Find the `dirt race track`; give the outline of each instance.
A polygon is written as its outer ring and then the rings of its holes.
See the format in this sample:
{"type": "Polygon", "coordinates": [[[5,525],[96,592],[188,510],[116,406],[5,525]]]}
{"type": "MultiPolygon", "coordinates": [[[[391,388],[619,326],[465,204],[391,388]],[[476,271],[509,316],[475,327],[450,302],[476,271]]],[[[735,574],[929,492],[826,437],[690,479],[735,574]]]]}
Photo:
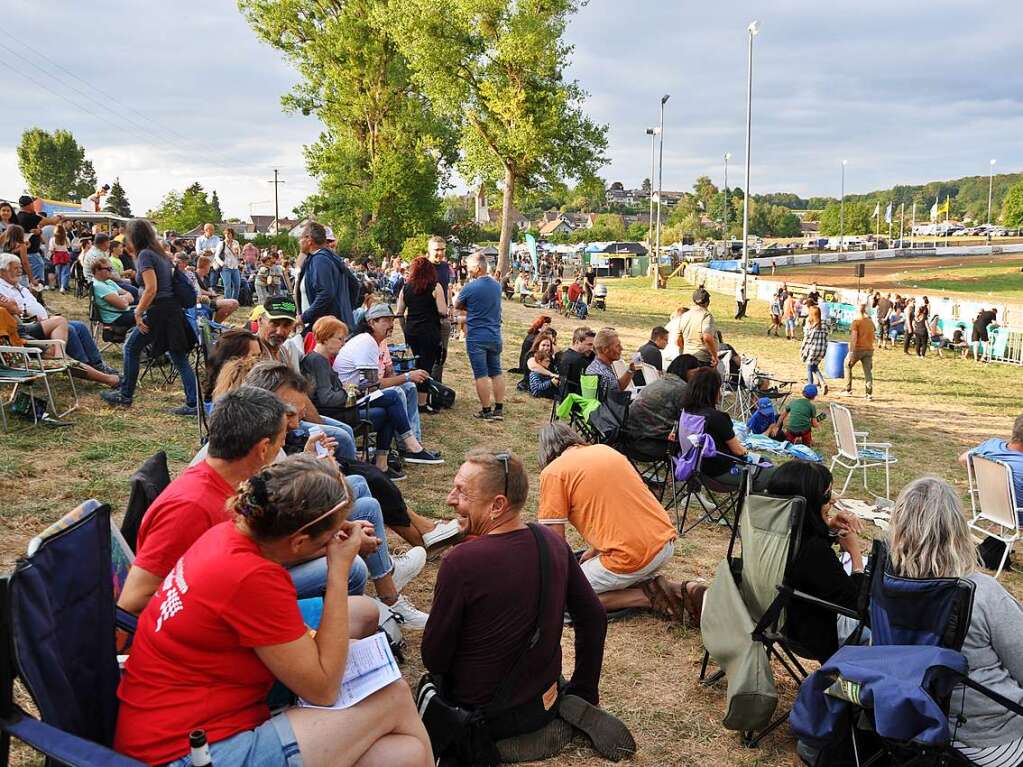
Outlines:
{"type": "MultiPolygon", "coordinates": [[[[990,255],[972,256],[963,255],[872,260],[865,262],[813,264],[778,268],[775,278],[800,283],[816,282],[823,286],[855,288],[858,282],[865,288],[877,290],[925,290],[938,294],[968,297],[995,296],[1009,300],[1017,300],[1023,296],[1023,274],[1019,271],[1023,263],[1023,254],[990,255]],[[865,277],[858,281],[855,274],[856,263],[865,264],[865,277]]],[[[770,279],[770,270],[765,270],[761,275],[770,279]]]]}

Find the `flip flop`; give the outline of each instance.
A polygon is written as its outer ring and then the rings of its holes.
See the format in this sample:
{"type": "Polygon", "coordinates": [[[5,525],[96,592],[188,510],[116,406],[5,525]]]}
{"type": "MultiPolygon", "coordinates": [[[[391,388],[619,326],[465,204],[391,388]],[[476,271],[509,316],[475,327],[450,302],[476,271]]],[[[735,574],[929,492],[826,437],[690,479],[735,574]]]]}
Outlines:
{"type": "Polygon", "coordinates": [[[693,628],[699,628],[701,623],[704,595],[708,588],[705,582],[701,580],[686,581],[683,585],[683,596],[685,604],[685,613],[690,619],[693,628]]]}

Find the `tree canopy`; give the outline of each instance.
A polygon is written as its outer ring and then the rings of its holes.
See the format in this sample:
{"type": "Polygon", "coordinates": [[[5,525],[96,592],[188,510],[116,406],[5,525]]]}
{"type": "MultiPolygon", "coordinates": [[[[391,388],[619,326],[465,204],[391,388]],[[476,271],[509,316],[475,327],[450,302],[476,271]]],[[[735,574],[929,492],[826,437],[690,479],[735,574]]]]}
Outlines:
{"type": "Polygon", "coordinates": [[[91,161],[85,159],[85,150],[68,130],[58,129],[51,133],[39,128],[32,128],[23,132],[17,151],[18,166],[31,195],[62,200],[78,201],[94,192],[97,184],[96,175],[91,161]]]}
{"type": "Polygon", "coordinates": [[[1015,228],[1023,226],[1023,180],[1020,180],[1011,187],[1006,194],[1002,207],[1001,215],[1002,223],[1006,226],[1015,228]]]}
{"type": "Polygon", "coordinates": [[[127,217],[132,216],[131,208],[124,189],[120,182],[119,178],[115,178],[105,202],[104,211],[127,217]]]}
{"type": "MultiPolygon", "coordinates": [[[[219,208],[214,206],[212,199],[208,199],[205,191],[199,182],[195,182],[180,193],[173,189],[167,193],[158,207],[148,212],[145,216],[156,222],[159,229],[167,229],[182,233],[206,223],[216,223],[221,221],[219,208]]],[[[213,199],[217,198],[214,190],[213,199]]]]}

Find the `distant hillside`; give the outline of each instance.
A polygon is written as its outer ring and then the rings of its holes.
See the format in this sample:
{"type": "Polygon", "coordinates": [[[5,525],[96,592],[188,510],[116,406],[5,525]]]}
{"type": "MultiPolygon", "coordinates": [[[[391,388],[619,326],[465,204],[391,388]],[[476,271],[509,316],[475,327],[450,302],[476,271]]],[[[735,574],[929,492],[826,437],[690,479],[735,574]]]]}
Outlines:
{"type": "MultiPolygon", "coordinates": [[[[987,176],[970,176],[952,180],[928,182],[922,185],[898,185],[892,188],[858,195],[846,194],[846,201],[866,203],[872,207],[879,202],[883,210],[889,202],[893,202],[896,211],[904,202],[908,216],[912,203],[917,202],[917,215],[925,217],[938,196],[943,203],[947,195],[951,197],[951,217],[960,220],[967,218],[982,222],[986,220],[989,180],[987,176]]],[[[754,199],[796,210],[819,210],[825,208],[828,203],[837,202],[837,197],[813,197],[805,199],[790,193],[780,192],[763,195],[754,195],[754,199]]],[[[992,201],[992,218],[997,220],[1006,193],[1011,186],[1023,179],[1023,173],[997,174],[993,178],[992,201]]]]}

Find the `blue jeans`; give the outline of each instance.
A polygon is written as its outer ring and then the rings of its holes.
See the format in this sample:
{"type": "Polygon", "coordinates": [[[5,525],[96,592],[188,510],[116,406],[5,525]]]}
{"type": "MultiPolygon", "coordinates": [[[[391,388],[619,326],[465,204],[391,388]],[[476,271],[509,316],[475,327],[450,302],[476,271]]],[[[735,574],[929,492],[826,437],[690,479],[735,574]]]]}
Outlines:
{"type": "MultiPolygon", "coordinates": [[[[294,732],[286,712],[281,712],[254,729],[243,731],[222,740],[210,744],[210,753],[212,764],[225,767],[300,767],[304,764],[294,732]]],[[[190,756],[186,755],[169,763],[166,767],[191,767],[192,763],[190,756]]]]}
{"type": "Polygon", "coordinates": [[[819,363],[813,363],[807,365],[808,384],[815,384],[815,375],[818,380],[823,387],[825,380],[819,369],[819,363]]]}
{"type": "MultiPolygon", "coordinates": [[[[137,383],[142,349],[147,345],[148,337],[135,327],[128,336],[123,348],[124,363],[120,391],[123,398],[131,402],[137,383]]],[[[184,391],[187,405],[193,408],[197,403],[197,383],[187,352],[167,352],[179,373],[184,391]]]]}
{"type": "Polygon", "coordinates": [[[422,441],[420,417],[418,402],[418,391],[415,383],[410,382],[406,382],[399,385],[406,400],[406,409],[409,425],[417,440],[422,441]]]}
{"type": "Polygon", "coordinates": [[[45,276],[45,261],[40,253],[28,253],[28,259],[32,277],[36,280],[43,281],[45,276]]]}
{"type": "Polygon", "coordinates": [[[80,321],[72,320],[68,324],[67,354],[74,359],[95,367],[103,362],[99,350],[86,324],[80,321]]]}
{"type": "Polygon", "coordinates": [[[394,388],[381,389],[381,396],[374,400],[368,410],[368,416],[377,434],[376,442],[378,451],[387,452],[395,435],[401,440],[414,432],[408,417],[408,404],[404,393],[394,388]]]}
{"type": "Polygon", "coordinates": [[[494,342],[487,342],[467,340],[466,347],[474,380],[487,377],[493,378],[502,374],[501,359],[502,345],[500,341],[494,342]]]}
{"type": "MultiPolygon", "coordinates": [[[[351,520],[365,520],[373,524],[374,534],[381,542],[376,552],[356,559],[349,574],[349,595],[361,595],[365,591],[367,569],[369,578],[376,580],[389,575],[393,570],[393,564],[390,558],[387,543],[386,530],[379,502],[370,495],[368,484],[362,476],[346,476],[355,500],[347,518],[351,520]]],[[[327,573],[326,557],[321,557],[288,569],[300,599],[323,596],[325,592],[327,573]]]]}
{"type": "Polygon", "coordinates": [[[114,280],[115,284],[130,293],[133,297],[133,304],[137,304],[140,295],[138,287],[126,280],[114,280]]]}
{"type": "Polygon", "coordinates": [[[354,459],[356,455],[356,447],[353,428],[337,420],[322,416],[323,424],[314,424],[310,422],[302,421],[300,426],[307,431],[314,425],[322,429],[327,436],[336,440],[337,444],[335,451],[336,454],[349,459],[354,459]]]}
{"type": "Polygon", "coordinates": [[[224,297],[227,299],[238,299],[240,291],[240,269],[223,267],[221,270],[221,277],[224,289],[224,297]]]}
{"type": "Polygon", "coordinates": [[[69,284],[70,272],[70,264],[58,264],[54,266],[56,272],[58,287],[62,290],[66,290],[69,284]]]}

